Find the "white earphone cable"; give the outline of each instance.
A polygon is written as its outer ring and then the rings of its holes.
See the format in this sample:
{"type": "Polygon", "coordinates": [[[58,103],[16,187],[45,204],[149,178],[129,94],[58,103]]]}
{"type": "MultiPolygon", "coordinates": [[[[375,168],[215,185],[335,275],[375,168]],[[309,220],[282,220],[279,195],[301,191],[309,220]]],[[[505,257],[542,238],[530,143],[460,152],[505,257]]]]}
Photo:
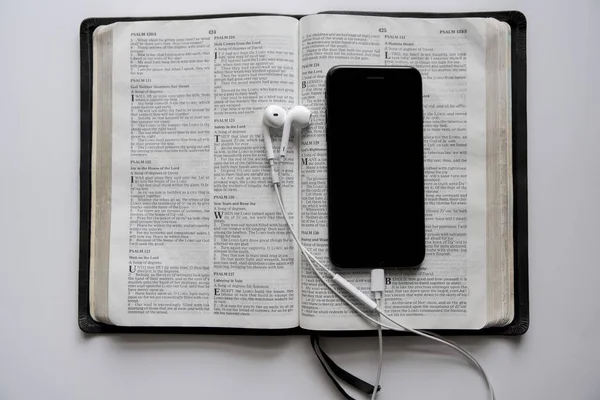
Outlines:
{"type": "Polygon", "coordinates": [[[489,399],[494,400],[495,397],[492,385],[482,366],[477,361],[469,352],[458,345],[431,332],[420,330],[416,330],[402,325],[393,319],[377,306],[374,311],[388,320],[396,326],[392,326],[381,321],[378,321],[365,313],[332,286],[317,269],[314,264],[315,263],[332,277],[337,276],[316,259],[302,244],[296,234],[284,206],[278,184],[273,185],[283,217],[295,241],[311,267],[319,279],[339,298],[355,311],[363,318],[380,327],[401,332],[409,332],[432,340],[445,345],[459,352],[472,363],[482,376],[486,383],[489,390],[489,399]]]}
{"type": "MultiPolygon", "coordinates": [[[[383,338],[382,329],[381,325],[377,325],[378,335],[378,347],[379,353],[378,368],[377,373],[376,380],[374,384],[374,389],[372,395],[371,400],[375,400],[378,392],[378,388],[380,384],[381,375],[383,362],[383,338]]],[[[377,319],[381,322],[380,314],[376,314],[377,319]]],[[[380,302],[379,299],[375,299],[378,306],[380,302]]]]}

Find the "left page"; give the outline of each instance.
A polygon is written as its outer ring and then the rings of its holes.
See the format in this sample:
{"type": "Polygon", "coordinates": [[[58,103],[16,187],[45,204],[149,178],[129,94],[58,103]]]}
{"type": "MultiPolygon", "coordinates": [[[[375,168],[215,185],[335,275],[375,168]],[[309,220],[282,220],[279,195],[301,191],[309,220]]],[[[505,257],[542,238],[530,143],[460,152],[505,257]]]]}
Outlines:
{"type": "MultiPolygon", "coordinates": [[[[119,23],[113,25],[112,110],[112,169],[108,295],[109,322],[116,325],[135,326],[208,326],[254,328],[290,328],[298,325],[297,257],[271,188],[261,130],[262,110],[266,104],[280,104],[288,109],[297,102],[297,46],[298,20],[286,17],[248,17],[243,18],[179,21],[119,23]]],[[[290,210],[297,208],[296,171],[287,174],[285,200],[290,210]]],[[[289,168],[297,168],[297,149],[291,146],[289,168]]]]}

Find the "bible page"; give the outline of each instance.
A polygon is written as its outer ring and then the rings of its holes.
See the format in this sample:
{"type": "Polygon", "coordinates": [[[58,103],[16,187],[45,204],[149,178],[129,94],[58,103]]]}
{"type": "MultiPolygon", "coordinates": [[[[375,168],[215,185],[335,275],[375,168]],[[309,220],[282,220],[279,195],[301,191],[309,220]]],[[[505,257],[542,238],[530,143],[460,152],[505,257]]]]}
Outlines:
{"type": "MultiPolygon", "coordinates": [[[[430,329],[479,329],[486,324],[486,74],[485,66],[486,19],[407,19],[365,16],[313,15],[300,20],[300,101],[314,112],[313,122],[301,143],[301,167],[300,234],[305,246],[330,268],[327,243],[327,198],[325,116],[325,75],[335,65],[382,65],[415,66],[423,77],[426,225],[426,257],[421,267],[408,269],[385,269],[386,288],[381,307],[400,322],[413,328],[430,329]]],[[[328,290],[317,278],[306,261],[302,259],[301,274],[301,308],[300,323],[303,328],[318,330],[341,330],[374,329],[328,290]]],[[[337,271],[364,292],[370,295],[370,272],[337,271]]],[[[364,133],[365,154],[372,155],[377,146],[385,145],[385,135],[398,132],[381,132],[380,136],[364,133]]],[[[357,210],[383,219],[385,210],[357,210]]],[[[377,195],[374,188],[357,186],[356,191],[373,190],[373,196],[377,195]]],[[[369,162],[367,157],[357,156],[356,162],[369,162]]],[[[401,183],[390,179],[390,184],[402,189],[401,183]]],[[[348,113],[349,119],[361,110],[354,110],[348,113]]],[[[355,232],[363,236],[369,232],[355,232]]]]}
{"type": "MultiPolygon", "coordinates": [[[[109,308],[110,321],[117,325],[183,326],[208,326],[254,328],[290,328],[298,325],[297,256],[271,187],[262,134],[262,111],[267,104],[277,104],[289,108],[297,103],[298,21],[294,18],[269,16],[203,20],[121,23],[114,24],[111,225],[110,229],[109,308]]],[[[285,202],[291,211],[297,208],[297,147],[292,145],[288,153],[290,173],[286,174],[285,202]]]]}

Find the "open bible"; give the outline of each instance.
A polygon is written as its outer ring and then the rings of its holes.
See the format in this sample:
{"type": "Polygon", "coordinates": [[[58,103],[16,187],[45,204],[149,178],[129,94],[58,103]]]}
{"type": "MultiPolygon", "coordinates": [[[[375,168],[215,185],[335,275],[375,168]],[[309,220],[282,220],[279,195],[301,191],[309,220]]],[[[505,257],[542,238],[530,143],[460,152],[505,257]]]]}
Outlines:
{"type": "MultiPolygon", "coordinates": [[[[228,18],[122,22],[100,26],[93,33],[93,65],[89,287],[90,314],[96,322],[120,326],[223,327],[331,331],[375,329],[332,294],[317,278],[299,252],[282,217],[270,181],[261,132],[261,118],[264,107],[273,103],[288,108],[301,103],[313,112],[312,124],[301,134],[295,132],[281,178],[284,201],[299,236],[307,248],[329,267],[327,240],[327,197],[324,95],[326,73],[332,66],[353,64],[415,66],[423,77],[426,202],[426,258],[419,268],[386,270],[386,290],[381,307],[400,322],[414,328],[475,330],[508,325],[515,316],[514,292],[511,61],[511,26],[494,18],[398,18],[375,16],[319,14],[297,18],[281,16],[255,16],[228,18]]],[[[369,271],[340,272],[363,292],[369,293],[369,271]]],[[[365,135],[365,148],[385,145],[383,138],[365,135]]],[[[402,206],[402,181],[389,180],[399,191],[399,212],[402,206]]],[[[356,191],[373,189],[356,185],[356,191]]],[[[372,209],[375,218],[385,218],[372,209]]]]}

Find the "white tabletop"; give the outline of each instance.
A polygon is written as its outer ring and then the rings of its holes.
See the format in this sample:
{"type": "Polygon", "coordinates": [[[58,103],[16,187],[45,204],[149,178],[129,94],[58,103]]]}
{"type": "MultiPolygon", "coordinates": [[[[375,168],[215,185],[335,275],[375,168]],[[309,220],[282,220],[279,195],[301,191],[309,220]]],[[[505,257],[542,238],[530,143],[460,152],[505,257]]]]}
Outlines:
{"type": "MultiPolygon", "coordinates": [[[[78,228],[79,224],[79,23],[87,17],[173,15],[236,12],[274,12],[303,14],[338,9],[397,11],[468,11],[518,9],[527,15],[530,281],[531,327],[521,338],[463,337],[456,340],[474,353],[490,375],[499,399],[596,399],[600,397],[600,347],[596,340],[600,330],[600,230],[600,96],[600,48],[597,22],[600,17],[599,1],[480,1],[340,0],[234,1],[153,0],[125,2],[117,0],[99,2],[72,0],[45,2],[3,0],[0,5],[0,399],[233,399],[248,398],[277,399],[340,398],[313,354],[307,337],[247,337],[128,335],[86,336],[77,327],[78,228]]],[[[386,338],[381,399],[485,399],[485,388],[481,378],[461,358],[421,338],[386,338]]],[[[376,364],[376,342],[373,338],[327,339],[323,344],[339,364],[372,382],[376,364]]]]}

